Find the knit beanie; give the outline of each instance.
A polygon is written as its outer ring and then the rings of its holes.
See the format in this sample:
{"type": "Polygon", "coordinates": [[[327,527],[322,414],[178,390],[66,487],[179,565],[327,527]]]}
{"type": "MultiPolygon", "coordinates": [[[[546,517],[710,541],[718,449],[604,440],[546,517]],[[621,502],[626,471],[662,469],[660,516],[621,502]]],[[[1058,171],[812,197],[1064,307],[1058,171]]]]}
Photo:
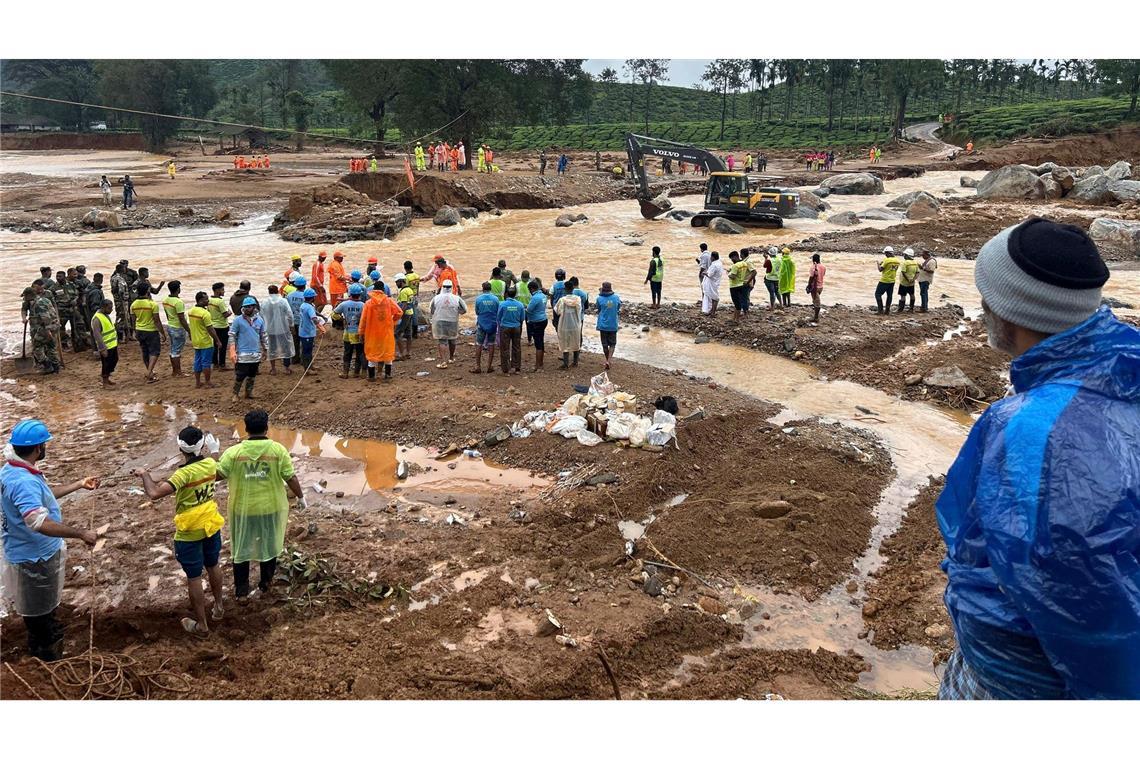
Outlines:
{"type": "Polygon", "coordinates": [[[1081,228],[1032,217],[1021,224],[1004,229],[982,246],[975,263],[975,282],[986,304],[997,316],[1010,323],[1042,333],[1053,334],[1068,330],[1092,316],[1101,303],[1101,288],[1109,277],[1109,272],[1095,245],[1081,228]]]}

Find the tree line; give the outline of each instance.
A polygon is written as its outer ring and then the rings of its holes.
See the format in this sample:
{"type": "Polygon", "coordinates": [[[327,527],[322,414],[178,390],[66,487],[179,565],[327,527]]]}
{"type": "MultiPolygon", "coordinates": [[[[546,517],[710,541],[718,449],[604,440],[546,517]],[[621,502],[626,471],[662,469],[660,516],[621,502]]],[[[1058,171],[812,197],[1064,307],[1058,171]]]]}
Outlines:
{"type": "MultiPolygon", "coordinates": [[[[669,81],[670,59],[627,59],[620,72],[608,67],[595,76],[583,70],[583,59],[299,60],[252,61],[67,59],[3,61],[4,88],[41,96],[165,114],[239,122],[294,131],[301,137],[311,130],[372,139],[382,146],[396,127],[404,141],[448,124],[444,136],[471,144],[519,125],[558,125],[596,122],[599,113],[624,115],[624,121],[648,129],[661,88],[669,81]]],[[[728,119],[793,122],[798,118],[826,119],[826,131],[873,117],[900,131],[909,113],[955,113],[970,108],[1117,93],[1130,98],[1130,115],[1135,113],[1140,92],[1140,59],[902,59],[716,59],[708,63],[696,88],[719,100],[721,137],[728,119]]],[[[151,149],[158,149],[187,123],[179,120],[7,98],[5,112],[45,115],[76,131],[86,131],[95,119],[105,120],[110,128],[139,128],[151,149]]]]}

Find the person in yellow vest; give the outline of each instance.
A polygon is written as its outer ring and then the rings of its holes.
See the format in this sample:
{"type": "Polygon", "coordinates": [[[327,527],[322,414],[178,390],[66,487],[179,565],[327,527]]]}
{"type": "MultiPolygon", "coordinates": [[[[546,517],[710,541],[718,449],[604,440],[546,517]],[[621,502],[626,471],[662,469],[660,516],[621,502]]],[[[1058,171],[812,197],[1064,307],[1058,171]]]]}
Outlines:
{"type": "Polygon", "coordinates": [[[485,146],[480,145],[477,152],[477,170],[479,173],[483,173],[486,167],[485,158],[486,157],[485,146]]]}
{"type": "Polygon", "coordinates": [[[168,162],[167,167],[168,175],[171,180],[175,179],[176,170],[175,163],[175,159],[171,158],[168,162]]]}
{"type": "Polygon", "coordinates": [[[369,172],[374,173],[378,172],[379,168],[377,157],[373,156],[370,163],[369,172]]]}
{"type": "Polygon", "coordinates": [[[654,246],[652,250],[652,254],[645,282],[650,285],[651,293],[651,309],[656,309],[660,307],[664,269],[664,263],[661,257],[661,251],[660,247],[654,246]]]}
{"type": "Polygon", "coordinates": [[[425,171],[425,162],[424,149],[421,142],[417,141],[414,151],[416,171],[425,171]]]}
{"type": "Polygon", "coordinates": [[[92,318],[90,328],[94,341],[95,349],[101,360],[101,375],[102,387],[106,389],[116,385],[110,378],[118,362],[118,337],[114,322],[109,316],[114,308],[114,302],[109,299],[103,299],[99,309],[92,318]]]}

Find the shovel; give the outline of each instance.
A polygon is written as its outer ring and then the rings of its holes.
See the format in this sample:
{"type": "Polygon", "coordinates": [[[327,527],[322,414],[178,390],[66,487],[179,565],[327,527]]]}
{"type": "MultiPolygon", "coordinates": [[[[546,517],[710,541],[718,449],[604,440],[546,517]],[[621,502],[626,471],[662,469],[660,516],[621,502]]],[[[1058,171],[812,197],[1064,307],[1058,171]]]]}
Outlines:
{"type": "Polygon", "coordinates": [[[22,349],[21,354],[19,358],[14,359],[14,364],[16,369],[21,372],[31,369],[34,363],[33,359],[28,358],[26,353],[27,329],[27,322],[24,322],[23,328],[22,349]]]}

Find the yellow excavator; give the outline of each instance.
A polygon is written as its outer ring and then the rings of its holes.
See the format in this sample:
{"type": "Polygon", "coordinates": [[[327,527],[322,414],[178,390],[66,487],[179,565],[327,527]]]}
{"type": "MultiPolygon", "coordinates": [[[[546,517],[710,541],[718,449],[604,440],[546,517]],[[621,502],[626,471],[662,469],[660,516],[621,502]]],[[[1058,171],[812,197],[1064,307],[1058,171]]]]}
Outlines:
{"type": "Polygon", "coordinates": [[[648,155],[703,167],[708,175],[703,210],[690,218],[693,227],[705,227],[713,218],[722,217],[741,224],[779,228],[783,226],[783,219],[794,216],[799,202],[799,194],[795,190],[765,185],[761,177],[749,175],[743,172],[730,172],[721,158],[710,152],[696,146],[630,133],[626,134],[627,155],[638,187],[638,199],[643,217],[653,219],[667,213],[673,206],[665,196],[651,196],[643,159],[648,155]]]}

